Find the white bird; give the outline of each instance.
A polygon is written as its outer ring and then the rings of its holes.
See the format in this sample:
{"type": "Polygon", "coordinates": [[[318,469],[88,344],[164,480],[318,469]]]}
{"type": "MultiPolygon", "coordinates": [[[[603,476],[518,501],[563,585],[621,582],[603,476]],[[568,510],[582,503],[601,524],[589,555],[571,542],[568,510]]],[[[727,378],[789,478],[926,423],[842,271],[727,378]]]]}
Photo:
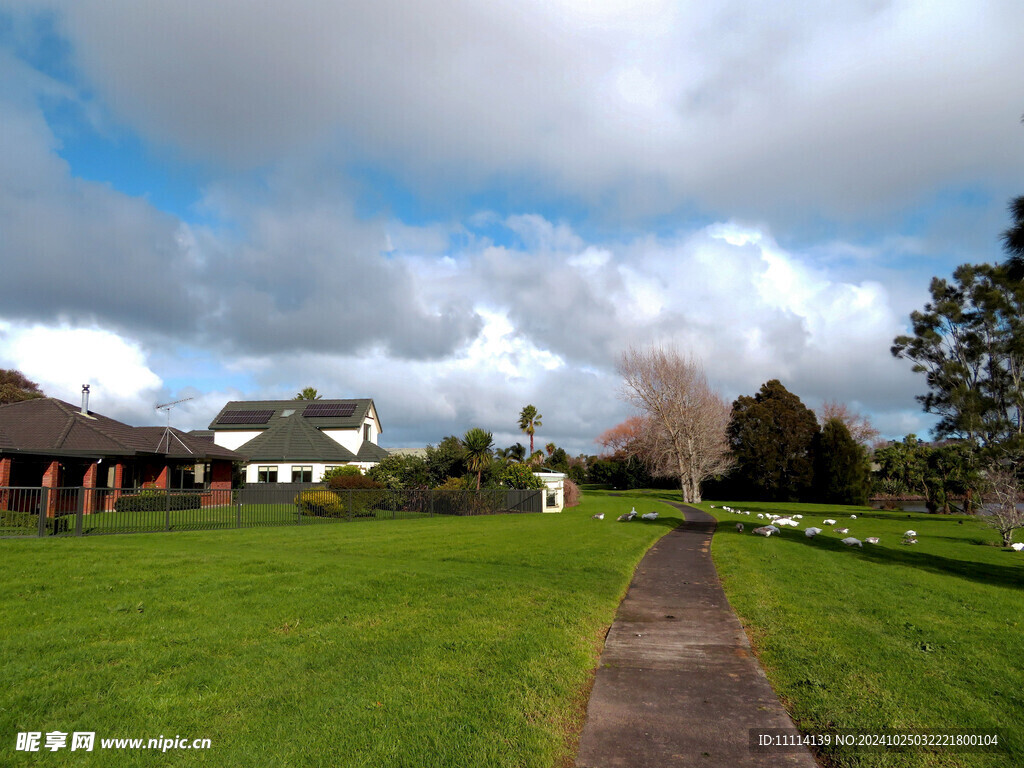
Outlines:
{"type": "Polygon", "coordinates": [[[868,543],[873,544],[878,544],[879,542],[879,538],[877,537],[868,537],[864,540],[868,543]]]}
{"type": "Polygon", "coordinates": [[[805,534],[809,538],[821,533],[822,529],[814,527],[806,529],[805,534]]]}
{"type": "Polygon", "coordinates": [[[850,517],[852,519],[857,519],[857,516],[855,514],[851,514],[850,517]]]}
{"type": "Polygon", "coordinates": [[[715,509],[717,507],[714,505],[709,505],[711,509],[715,509]]]}
{"type": "Polygon", "coordinates": [[[764,526],[757,528],[753,529],[752,533],[768,537],[769,537],[774,533],[778,532],[778,529],[776,529],[772,526],[764,526]]]}
{"type": "Polygon", "coordinates": [[[823,525],[832,525],[836,524],[837,521],[834,519],[827,519],[823,521],[823,525]]]}
{"type": "Polygon", "coordinates": [[[593,514],[592,518],[598,520],[603,520],[604,518],[604,513],[599,513],[594,515],[593,514]]]}
{"type": "Polygon", "coordinates": [[[658,519],[658,512],[651,512],[641,515],[641,519],[652,521],[658,519]]]}
{"type": "Polygon", "coordinates": [[[914,537],[917,535],[915,530],[909,530],[904,533],[905,538],[906,537],[914,537]]]}
{"type": "Polygon", "coordinates": [[[773,521],[775,525],[784,525],[796,527],[800,524],[795,521],[789,518],[778,518],[773,521]]]}
{"type": "Polygon", "coordinates": [[[780,516],[776,514],[768,514],[767,517],[773,521],[779,518],[780,516]]]}
{"type": "Polygon", "coordinates": [[[853,537],[847,537],[842,540],[842,543],[849,546],[858,546],[862,548],[864,547],[861,541],[853,537]]]}
{"type": "Polygon", "coordinates": [[[763,513],[758,513],[757,516],[760,519],[764,519],[764,517],[765,517],[763,513]]]}
{"type": "Polygon", "coordinates": [[[745,532],[744,531],[744,524],[742,523],[736,523],[736,530],[741,533],[745,532]]]}
{"type": "Polygon", "coordinates": [[[792,518],[795,519],[802,519],[803,517],[803,515],[797,514],[796,515],[792,515],[792,518]]]}
{"type": "Polygon", "coordinates": [[[1012,543],[1010,546],[1012,550],[1019,552],[1024,550],[1024,543],[1018,543],[1012,543]]]}
{"type": "Polygon", "coordinates": [[[918,539],[914,538],[904,538],[902,542],[901,543],[909,545],[910,544],[916,544],[918,539]]]}
{"type": "Polygon", "coordinates": [[[838,529],[834,529],[836,533],[844,534],[849,533],[849,529],[847,528],[836,528],[838,529]]]}
{"type": "Polygon", "coordinates": [[[637,515],[635,508],[629,513],[622,514],[618,519],[618,521],[623,521],[625,522],[632,521],[637,515]]]}

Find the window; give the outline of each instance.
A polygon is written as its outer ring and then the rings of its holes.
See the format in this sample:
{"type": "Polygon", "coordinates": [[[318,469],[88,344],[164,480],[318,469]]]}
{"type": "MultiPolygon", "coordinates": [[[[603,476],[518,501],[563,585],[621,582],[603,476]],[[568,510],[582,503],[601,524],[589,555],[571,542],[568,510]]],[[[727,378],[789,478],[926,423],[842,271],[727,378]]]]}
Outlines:
{"type": "Polygon", "coordinates": [[[294,483],[312,483],[312,466],[293,466],[292,468],[291,481],[294,483]]]}
{"type": "Polygon", "coordinates": [[[363,437],[364,441],[370,441],[370,424],[363,424],[363,437]]]}
{"type": "Polygon", "coordinates": [[[546,497],[547,507],[553,507],[557,506],[557,492],[552,490],[548,490],[546,497]]]}
{"type": "Polygon", "coordinates": [[[258,466],[258,483],[274,483],[278,482],[278,466],[258,466]]]}

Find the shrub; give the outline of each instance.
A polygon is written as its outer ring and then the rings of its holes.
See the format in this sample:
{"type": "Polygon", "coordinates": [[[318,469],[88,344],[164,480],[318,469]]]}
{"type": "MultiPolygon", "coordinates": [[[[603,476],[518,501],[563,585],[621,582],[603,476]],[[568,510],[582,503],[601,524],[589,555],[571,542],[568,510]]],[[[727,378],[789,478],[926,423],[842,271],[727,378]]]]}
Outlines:
{"type": "Polygon", "coordinates": [[[136,494],[122,495],[116,499],[114,509],[118,512],[141,511],[161,511],[168,510],[175,511],[201,508],[201,495],[196,493],[185,493],[169,494],[165,491],[157,490],[143,490],[136,494]]]}
{"type": "Polygon", "coordinates": [[[343,510],[342,515],[350,518],[365,517],[372,517],[376,515],[376,509],[387,495],[386,490],[381,484],[364,475],[345,474],[335,476],[330,479],[328,484],[331,491],[335,492],[343,510]]]}
{"type": "Polygon", "coordinates": [[[323,474],[323,482],[328,483],[335,478],[342,477],[346,477],[363,476],[359,467],[354,465],[343,465],[330,468],[323,474]]]}
{"type": "Polygon", "coordinates": [[[516,489],[541,489],[545,487],[543,481],[533,473],[530,467],[521,463],[510,463],[504,468],[499,477],[501,484],[509,488],[516,489]]]}
{"type": "Polygon", "coordinates": [[[468,490],[475,488],[475,483],[470,483],[465,477],[448,477],[444,482],[437,486],[437,490],[461,491],[468,490]]]}
{"type": "Polygon", "coordinates": [[[564,506],[569,507],[577,506],[580,502],[581,492],[577,484],[567,478],[563,484],[564,506]]]}
{"type": "Polygon", "coordinates": [[[335,491],[353,489],[353,490],[374,489],[382,489],[384,486],[367,476],[360,474],[336,474],[327,479],[327,484],[329,488],[335,491]]]}
{"type": "Polygon", "coordinates": [[[35,513],[19,512],[10,510],[0,509],[0,528],[13,529],[36,529],[38,526],[38,517],[35,513]]]}
{"type": "Polygon", "coordinates": [[[313,489],[300,492],[295,498],[295,503],[302,513],[311,516],[339,518],[345,516],[345,510],[338,495],[331,490],[323,489],[313,489]]]}

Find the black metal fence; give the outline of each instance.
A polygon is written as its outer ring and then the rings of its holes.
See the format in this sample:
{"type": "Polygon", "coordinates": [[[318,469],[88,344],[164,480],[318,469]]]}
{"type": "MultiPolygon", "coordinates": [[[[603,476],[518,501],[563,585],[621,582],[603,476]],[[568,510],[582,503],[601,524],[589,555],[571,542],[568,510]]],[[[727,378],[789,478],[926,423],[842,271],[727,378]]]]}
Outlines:
{"type": "Polygon", "coordinates": [[[0,487],[0,537],[74,536],[182,530],[204,530],[289,525],[312,525],[339,522],[409,519],[443,515],[456,516],[543,512],[544,494],[542,490],[483,489],[479,491],[421,490],[332,490],[320,485],[289,484],[289,488],[252,486],[239,489],[190,490],[83,488],[46,488],[0,487]]]}

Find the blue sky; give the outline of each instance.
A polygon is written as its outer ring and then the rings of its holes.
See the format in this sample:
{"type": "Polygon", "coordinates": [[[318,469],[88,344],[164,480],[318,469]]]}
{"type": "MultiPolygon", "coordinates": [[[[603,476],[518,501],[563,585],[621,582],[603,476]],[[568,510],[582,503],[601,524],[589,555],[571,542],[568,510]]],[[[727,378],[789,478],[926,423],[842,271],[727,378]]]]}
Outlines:
{"type": "Polygon", "coordinates": [[[286,6],[264,0],[193,4],[139,4],[128,0],[0,1],[0,366],[20,368],[51,394],[75,400],[81,383],[91,382],[95,409],[135,424],[160,423],[154,404],[192,396],[174,415],[180,427],[204,427],[227,399],[288,397],[310,384],[329,397],[373,397],[383,418],[385,447],[417,446],[482,425],[504,446],[522,437],[514,427],[521,406],[533,402],[544,415],[544,439],[589,454],[599,433],[630,414],[616,394],[615,362],[626,347],[670,343],[701,358],[710,381],[729,401],[776,377],[813,408],[837,399],[868,415],[887,437],[927,431],[932,421],[914,401],[924,382],[888,351],[911,311],[926,302],[928,281],[964,262],[997,261],[1007,201],[1022,192],[1024,75],[1018,59],[1024,8],[1009,2],[717,3],[708,8],[668,1],[382,2],[366,7],[311,0],[286,6]]]}

